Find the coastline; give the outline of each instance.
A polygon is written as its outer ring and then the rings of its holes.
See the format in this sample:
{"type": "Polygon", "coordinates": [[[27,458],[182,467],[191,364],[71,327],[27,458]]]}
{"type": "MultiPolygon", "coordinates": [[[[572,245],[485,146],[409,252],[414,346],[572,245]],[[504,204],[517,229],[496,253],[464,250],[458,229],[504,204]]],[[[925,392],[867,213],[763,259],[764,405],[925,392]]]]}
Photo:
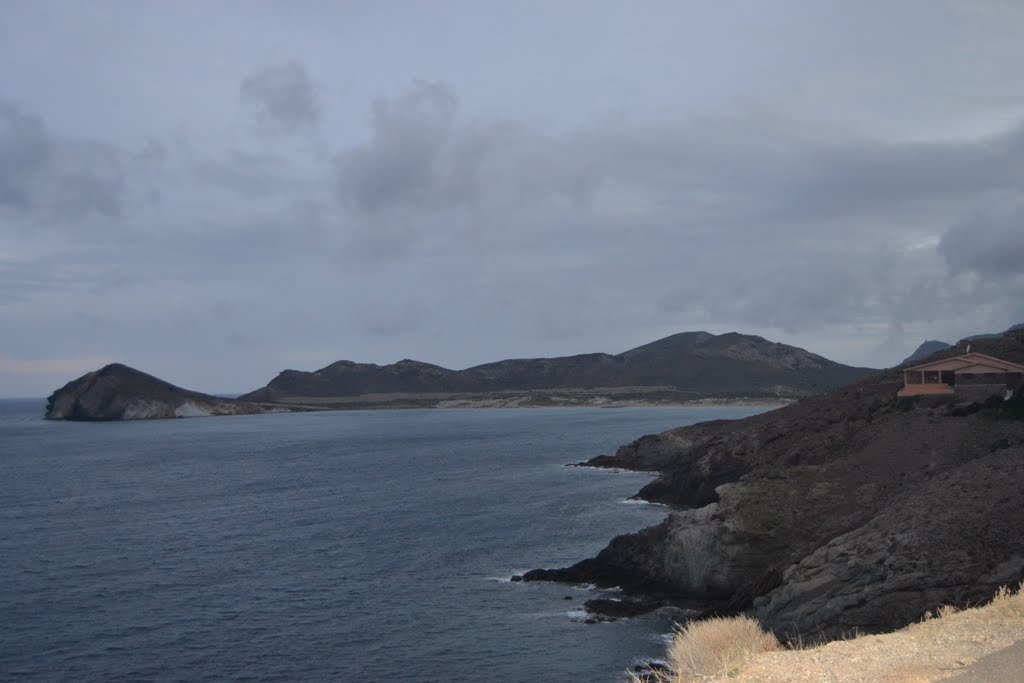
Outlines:
{"type": "Polygon", "coordinates": [[[293,397],[277,401],[264,401],[262,405],[279,407],[285,410],[325,410],[438,409],[551,408],[626,408],[633,407],[656,408],[731,408],[740,407],[763,408],[779,408],[790,404],[797,399],[776,397],[740,396],[731,397],[713,396],[688,397],[668,396],[660,388],[649,393],[633,389],[620,392],[595,392],[583,390],[514,392],[500,392],[484,394],[371,394],[348,397],[293,397]]]}

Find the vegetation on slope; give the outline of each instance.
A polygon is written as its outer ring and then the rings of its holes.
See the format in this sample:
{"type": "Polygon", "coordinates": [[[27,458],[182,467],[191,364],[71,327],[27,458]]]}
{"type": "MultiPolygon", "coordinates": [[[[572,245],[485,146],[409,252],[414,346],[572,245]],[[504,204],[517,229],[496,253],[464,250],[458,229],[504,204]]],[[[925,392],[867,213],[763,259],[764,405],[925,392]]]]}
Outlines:
{"type": "Polygon", "coordinates": [[[1024,593],[1019,586],[1016,590],[1000,589],[987,605],[960,610],[946,606],[926,614],[923,620],[893,633],[852,637],[813,647],[803,647],[798,641],[785,648],[755,621],[746,617],[719,618],[689,623],[676,633],[667,651],[668,670],[633,675],[634,681],[646,680],[664,683],[687,683],[699,681],[744,681],[764,683],[808,681],[907,681],[924,682],[944,679],[966,668],[979,659],[1024,639],[1024,593]]]}

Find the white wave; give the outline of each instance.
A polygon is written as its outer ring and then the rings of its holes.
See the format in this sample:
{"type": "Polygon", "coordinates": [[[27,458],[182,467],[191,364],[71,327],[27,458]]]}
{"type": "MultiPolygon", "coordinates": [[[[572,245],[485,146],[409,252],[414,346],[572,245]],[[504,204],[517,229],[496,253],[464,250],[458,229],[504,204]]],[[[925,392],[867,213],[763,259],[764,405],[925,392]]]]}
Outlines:
{"type": "Polygon", "coordinates": [[[516,569],[510,574],[502,576],[489,576],[485,577],[487,581],[501,583],[513,583],[511,579],[515,576],[521,576],[526,573],[530,569],[516,569]]]}
{"type": "Polygon", "coordinates": [[[628,498],[620,501],[620,503],[624,504],[633,505],[639,505],[650,506],[663,507],[667,508],[668,506],[662,503],[657,502],[653,502],[641,499],[633,498],[628,498]]]}

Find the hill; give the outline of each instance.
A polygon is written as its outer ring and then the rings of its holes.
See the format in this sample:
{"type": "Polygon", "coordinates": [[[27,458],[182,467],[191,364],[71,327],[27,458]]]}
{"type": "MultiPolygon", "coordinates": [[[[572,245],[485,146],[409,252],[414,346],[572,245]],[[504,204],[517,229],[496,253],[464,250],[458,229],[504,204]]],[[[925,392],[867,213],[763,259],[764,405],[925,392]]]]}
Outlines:
{"type": "Polygon", "coordinates": [[[937,340],[926,340],[910,355],[902,361],[903,365],[925,360],[934,354],[947,349],[952,346],[945,342],[937,340]]]}
{"type": "Polygon", "coordinates": [[[354,397],[367,395],[490,394],[497,392],[539,392],[557,390],[582,390],[592,392],[604,389],[644,388],[678,393],[677,399],[733,396],[794,398],[809,395],[862,378],[872,370],[842,365],[800,348],[768,341],[760,337],[735,333],[715,335],[704,332],[684,332],[617,354],[595,353],[553,358],[510,359],[456,370],[408,359],[384,366],[342,360],[312,372],[284,370],[265,387],[241,396],[245,400],[284,402],[316,398],[354,397]]]}
{"type": "Polygon", "coordinates": [[[244,414],[267,412],[271,407],[230,399],[226,399],[181,388],[123,364],[114,363],[80,377],[49,395],[45,417],[48,419],[90,421],[126,420],[244,414]]]}
{"type": "Polygon", "coordinates": [[[674,335],[617,355],[598,353],[558,358],[510,359],[457,371],[409,359],[385,366],[341,360],[314,372],[284,370],[265,387],[231,400],[187,390],[121,364],[112,364],[72,381],[49,397],[46,418],[76,420],[118,420],[327,409],[536,406],[670,404],[715,399],[777,401],[805,396],[863,377],[872,370],[842,365],[802,349],[739,333],[712,335],[703,331],[674,335]]]}
{"type": "MultiPolygon", "coordinates": [[[[937,340],[927,340],[920,345],[913,353],[902,361],[902,364],[925,360],[937,352],[950,348],[952,344],[937,340]]],[[[971,341],[981,339],[991,339],[998,338],[1007,333],[1024,329],[1024,323],[1020,323],[1012,326],[1003,332],[995,333],[983,333],[972,335],[960,341],[971,341]]]]}

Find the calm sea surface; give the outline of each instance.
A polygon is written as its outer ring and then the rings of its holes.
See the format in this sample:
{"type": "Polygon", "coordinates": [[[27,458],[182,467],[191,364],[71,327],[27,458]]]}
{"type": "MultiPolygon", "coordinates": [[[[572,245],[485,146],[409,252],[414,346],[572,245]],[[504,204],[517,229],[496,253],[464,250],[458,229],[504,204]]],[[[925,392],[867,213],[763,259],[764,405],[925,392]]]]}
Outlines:
{"type": "Polygon", "coordinates": [[[622,502],[648,481],[648,476],[563,467],[650,433],[707,419],[746,416],[756,410],[666,408],[348,412],[89,424],[42,421],[43,401],[0,401],[0,680],[501,681],[618,681],[637,656],[659,656],[670,624],[656,616],[596,625],[582,624],[576,611],[595,592],[581,587],[509,583],[510,575],[538,566],[562,566],[593,555],[614,535],[654,524],[666,514],[662,507],[622,502]]]}

